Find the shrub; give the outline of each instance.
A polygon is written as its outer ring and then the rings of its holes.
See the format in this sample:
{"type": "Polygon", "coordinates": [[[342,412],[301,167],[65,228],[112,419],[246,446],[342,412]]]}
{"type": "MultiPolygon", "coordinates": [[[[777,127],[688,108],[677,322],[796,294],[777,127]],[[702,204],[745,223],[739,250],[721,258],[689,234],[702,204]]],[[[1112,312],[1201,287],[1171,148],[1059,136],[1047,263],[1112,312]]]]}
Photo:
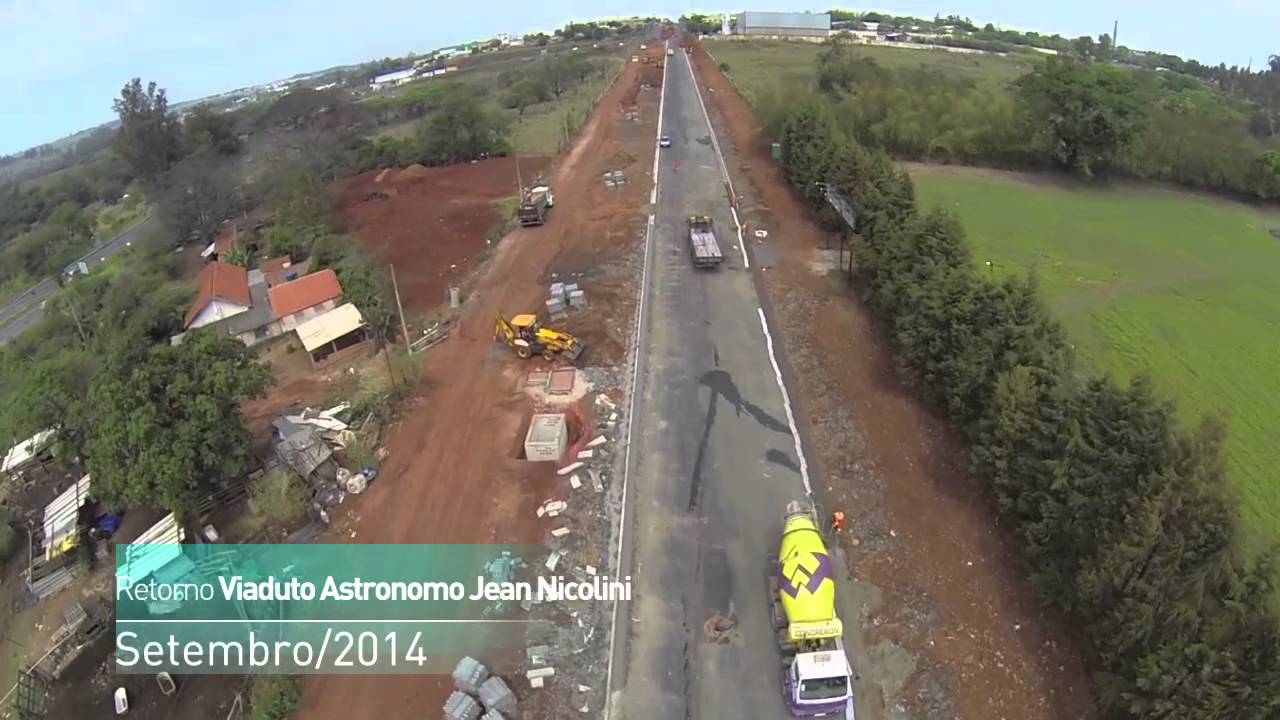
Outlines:
{"type": "Polygon", "coordinates": [[[725,62],[721,62],[719,65],[719,69],[724,73],[730,72],[730,67],[729,63],[725,62]]]}
{"type": "Polygon", "coordinates": [[[267,523],[285,525],[299,521],[306,515],[308,500],[307,494],[300,480],[292,473],[277,469],[268,473],[253,484],[250,490],[250,506],[253,513],[259,518],[267,523]]]}
{"type": "Polygon", "coordinates": [[[297,680],[291,676],[269,675],[254,676],[250,700],[251,720],[286,720],[292,715],[298,704],[301,694],[297,680]]]}

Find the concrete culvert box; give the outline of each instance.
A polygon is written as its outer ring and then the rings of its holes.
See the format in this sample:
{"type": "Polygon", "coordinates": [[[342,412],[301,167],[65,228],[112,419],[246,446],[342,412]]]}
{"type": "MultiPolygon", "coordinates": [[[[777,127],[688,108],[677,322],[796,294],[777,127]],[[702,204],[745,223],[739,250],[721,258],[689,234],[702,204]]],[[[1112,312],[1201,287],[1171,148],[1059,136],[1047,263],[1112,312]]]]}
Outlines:
{"type": "Polygon", "coordinates": [[[460,691],[473,695],[477,694],[481,685],[488,679],[489,673],[486,667],[476,659],[469,657],[464,657],[458,662],[452,674],[455,688],[460,691]]]}
{"type": "Polygon", "coordinates": [[[564,414],[535,414],[531,420],[524,444],[526,459],[533,462],[553,461],[558,462],[564,454],[568,436],[568,426],[564,414]]]}
{"type": "Polygon", "coordinates": [[[483,712],[479,703],[472,697],[461,691],[454,691],[449,697],[443,707],[443,720],[478,720],[483,712]]]}
{"type": "Polygon", "coordinates": [[[495,711],[510,716],[514,715],[516,708],[516,699],[513,693],[501,677],[492,676],[481,685],[479,693],[480,700],[486,710],[495,711]]]}

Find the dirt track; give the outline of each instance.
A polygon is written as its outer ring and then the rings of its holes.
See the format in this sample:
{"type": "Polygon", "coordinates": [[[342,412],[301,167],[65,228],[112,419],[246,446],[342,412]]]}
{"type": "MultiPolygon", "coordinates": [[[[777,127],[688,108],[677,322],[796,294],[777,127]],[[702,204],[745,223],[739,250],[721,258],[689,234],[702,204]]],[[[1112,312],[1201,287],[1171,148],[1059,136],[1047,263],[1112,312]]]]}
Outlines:
{"type": "Polygon", "coordinates": [[[1001,537],[979,481],[965,473],[963,449],[942,423],[923,409],[895,377],[893,359],[866,308],[828,274],[832,264],[822,249],[826,239],[787,184],[749,107],[701,50],[695,57],[739,193],[746,196],[745,215],[753,228],[766,228],[778,261],[763,276],[802,398],[803,423],[817,452],[818,464],[829,485],[823,493],[852,519],[848,547],[854,574],[882,589],[883,607],[872,609],[870,642],[893,641],[920,660],[897,697],[896,715],[917,718],[1088,718],[1097,715],[1079,653],[1060,622],[1043,614],[1025,584],[1018,559],[1001,537]]]}
{"type": "MultiPolygon", "coordinates": [[[[629,64],[584,128],[577,143],[551,176],[558,200],[545,226],[514,231],[503,240],[467,299],[459,325],[447,342],[427,353],[420,393],[391,433],[381,477],[353,511],[354,541],[372,543],[538,543],[549,528],[535,517],[536,506],[556,485],[554,465],[525,463],[514,456],[531,406],[518,388],[524,365],[493,343],[493,316],[541,309],[551,275],[577,277],[592,304],[590,312],[572,317],[564,327],[583,336],[589,347],[582,361],[591,366],[619,359],[628,329],[617,319],[634,315],[634,294],[628,290],[628,258],[637,245],[644,219],[640,212],[650,186],[645,159],[652,148],[658,92],[638,90],[644,123],[624,122],[618,101],[641,83],[641,64],[629,64]],[[621,190],[604,190],[601,173],[619,168],[626,172],[630,182],[621,190]]],[[[448,692],[448,678],[317,677],[307,683],[300,720],[374,718],[385,720],[436,716],[448,692]]],[[[430,268],[400,275],[401,287],[430,288],[433,281],[415,275],[430,268]]],[[[489,171],[480,163],[460,169],[460,174],[489,171]]],[[[522,708],[521,717],[538,717],[536,703],[522,708]]],[[[378,227],[390,227],[396,220],[382,218],[378,227]]],[[[430,292],[414,301],[430,302],[430,292]]]]}

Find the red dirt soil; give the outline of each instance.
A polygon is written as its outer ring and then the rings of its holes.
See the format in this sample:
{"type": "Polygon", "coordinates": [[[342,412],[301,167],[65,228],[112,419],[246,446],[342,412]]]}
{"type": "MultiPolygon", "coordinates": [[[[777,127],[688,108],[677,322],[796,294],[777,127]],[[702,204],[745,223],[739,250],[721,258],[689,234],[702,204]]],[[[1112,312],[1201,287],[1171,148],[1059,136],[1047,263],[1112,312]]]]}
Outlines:
{"type": "MultiPolygon", "coordinates": [[[[415,164],[402,170],[376,170],[336,182],[342,220],[381,264],[394,264],[403,303],[409,312],[424,312],[447,300],[448,286],[460,284],[477,265],[485,252],[489,231],[499,222],[494,202],[517,196],[516,167],[513,158],[493,158],[469,164],[430,168],[415,164]]],[[[540,157],[521,157],[520,171],[526,184],[548,168],[549,159],[540,157]]]]}
{"type": "MultiPolygon", "coordinates": [[[[536,518],[536,506],[549,497],[562,496],[568,483],[556,477],[554,464],[524,462],[515,456],[531,404],[518,382],[529,366],[493,343],[493,316],[541,309],[550,273],[578,272],[593,308],[564,325],[587,336],[586,364],[598,364],[595,343],[602,316],[632,317],[634,292],[606,308],[600,286],[618,287],[620,270],[601,270],[599,265],[616,266],[637,248],[650,181],[638,166],[627,169],[630,183],[621,190],[606,191],[599,179],[621,152],[632,158],[652,148],[658,92],[640,95],[644,123],[625,122],[617,110],[620,97],[632,85],[638,68],[629,64],[584,128],[576,144],[551,177],[558,199],[544,227],[517,229],[503,239],[463,309],[460,321],[448,341],[426,353],[420,394],[391,431],[381,475],[352,511],[351,522],[360,543],[539,543],[553,522],[536,518]]],[[[464,167],[433,170],[426,189],[410,185],[392,199],[360,203],[357,196],[369,189],[370,175],[347,185],[347,216],[370,246],[396,261],[403,295],[410,266],[426,277],[411,278],[413,302],[424,308],[437,301],[436,254],[424,260],[419,232],[441,218],[453,218],[482,242],[488,218],[465,223],[466,212],[484,214],[484,205],[515,185],[508,162],[497,160],[464,167]],[[409,196],[436,209],[399,204],[409,196]]],[[[312,677],[307,683],[298,720],[436,717],[450,689],[448,677],[336,677],[312,677]]],[[[550,695],[540,694],[522,705],[520,717],[555,717],[563,714],[540,706],[550,695]]],[[[451,251],[463,254],[472,247],[454,240],[451,251]]]]}
{"type": "Polygon", "coordinates": [[[890,638],[921,658],[922,668],[900,693],[913,718],[937,717],[945,712],[929,698],[939,679],[949,689],[955,717],[1033,720],[1097,716],[1080,649],[1058,619],[1043,611],[1028,588],[1016,553],[1000,532],[981,481],[966,474],[963,445],[903,387],[895,375],[893,356],[865,306],[816,266],[824,237],[770,155],[769,142],[744,99],[699,46],[694,59],[709,107],[713,105],[728,136],[723,138],[737,161],[735,185],[751,187],[756,205],[744,208],[753,226],[768,228],[779,262],[762,276],[802,399],[802,424],[813,443],[831,504],[852,515],[850,538],[858,535],[859,520],[880,525],[889,549],[876,557],[866,547],[848,547],[853,572],[883,589],[884,603],[870,641],[890,638]],[[870,463],[884,480],[882,493],[854,481],[870,463]],[[850,437],[850,418],[863,435],[850,437]]]}

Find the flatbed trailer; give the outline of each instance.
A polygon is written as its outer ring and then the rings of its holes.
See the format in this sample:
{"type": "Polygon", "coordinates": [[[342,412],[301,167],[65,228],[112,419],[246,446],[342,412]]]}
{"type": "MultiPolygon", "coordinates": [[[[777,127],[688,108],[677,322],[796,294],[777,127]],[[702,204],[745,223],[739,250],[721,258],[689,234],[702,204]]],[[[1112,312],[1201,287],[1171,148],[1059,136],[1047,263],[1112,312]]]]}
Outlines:
{"type": "Polygon", "coordinates": [[[691,216],[688,220],[688,235],[692,260],[695,267],[713,267],[720,264],[723,260],[723,255],[715,238],[712,219],[708,216],[691,216]]]}

